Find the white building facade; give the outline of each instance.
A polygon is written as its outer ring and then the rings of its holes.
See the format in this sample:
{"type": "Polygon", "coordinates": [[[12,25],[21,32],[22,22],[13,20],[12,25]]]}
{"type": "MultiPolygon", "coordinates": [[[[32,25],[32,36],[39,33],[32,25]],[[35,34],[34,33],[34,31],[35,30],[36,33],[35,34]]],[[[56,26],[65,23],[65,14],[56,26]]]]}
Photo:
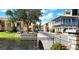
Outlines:
{"type": "Polygon", "coordinates": [[[53,25],[55,32],[65,32],[66,29],[77,29],[79,26],[79,18],[76,16],[61,16],[53,20],[54,21],[53,25]]]}

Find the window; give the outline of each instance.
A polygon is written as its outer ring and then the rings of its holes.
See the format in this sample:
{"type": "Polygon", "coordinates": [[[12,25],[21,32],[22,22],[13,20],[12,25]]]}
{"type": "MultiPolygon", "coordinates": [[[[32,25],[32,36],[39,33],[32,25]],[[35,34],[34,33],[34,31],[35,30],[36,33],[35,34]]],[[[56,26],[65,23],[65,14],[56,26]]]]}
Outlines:
{"type": "Polygon", "coordinates": [[[78,10],[76,9],[72,9],[72,15],[78,15],[78,10]]]}
{"type": "Polygon", "coordinates": [[[75,19],[72,19],[72,22],[75,22],[75,19]]]}
{"type": "Polygon", "coordinates": [[[65,17],[63,20],[63,25],[65,22],[65,17]]]}
{"type": "Polygon", "coordinates": [[[68,20],[69,24],[71,21],[70,17],[68,20]]]}
{"type": "Polygon", "coordinates": [[[71,25],[71,18],[66,18],[66,25],[71,25]]]}

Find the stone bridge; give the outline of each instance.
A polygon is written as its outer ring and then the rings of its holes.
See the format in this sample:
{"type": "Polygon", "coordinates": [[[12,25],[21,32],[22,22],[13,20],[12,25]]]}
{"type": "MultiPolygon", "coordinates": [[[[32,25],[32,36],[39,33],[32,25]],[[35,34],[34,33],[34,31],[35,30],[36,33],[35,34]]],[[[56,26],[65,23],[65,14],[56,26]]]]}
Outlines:
{"type": "Polygon", "coordinates": [[[72,50],[79,50],[79,34],[77,33],[72,33],[68,34],[70,33],[65,33],[57,35],[52,35],[54,34],[41,32],[37,34],[39,35],[37,36],[38,38],[37,39],[39,43],[38,47],[39,45],[39,49],[49,50],[51,46],[55,43],[60,43],[66,46],[67,49],[72,50]]]}
{"type": "Polygon", "coordinates": [[[29,46],[30,47],[34,47],[31,49],[36,49],[34,50],[38,49],[36,50],[42,50],[40,49],[45,50],[51,49],[50,48],[54,42],[52,36],[50,38],[50,35],[48,33],[44,32],[32,33],[27,33],[25,32],[21,34],[21,38],[23,38],[20,40],[25,41],[26,41],[26,44],[27,42],[29,46]],[[29,42],[33,41],[33,43],[29,43],[28,42],[31,41],[29,42]]]}
{"type": "Polygon", "coordinates": [[[39,33],[34,33],[26,34],[26,33],[22,35],[20,36],[22,36],[22,40],[25,41],[33,41],[33,43],[29,44],[31,43],[27,43],[31,46],[30,47],[33,47],[33,49],[37,50],[35,49],[40,50],[40,49],[43,50],[49,50],[54,43],[60,43],[66,46],[68,50],[69,49],[73,49],[71,50],[78,49],[79,49],[78,43],[79,45],[78,41],[79,43],[78,39],[79,41],[78,37],[79,39],[79,36],[75,36],[78,34],[74,35],[76,34],[67,34],[69,33],[64,34],[66,33],[60,34],[55,35],[57,34],[53,34],[45,32],[37,32],[39,33]],[[34,46],[32,46],[32,45],[33,45],[34,46]]]}
{"type": "Polygon", "coordinates": [[[38,45],[39,49],[49,50],[53,43],[54,43],[53,38],[54,37],[50,37],[49,34],[45,33],[41,32],[43,33],[38,33],[37,37],[38,45]]]}

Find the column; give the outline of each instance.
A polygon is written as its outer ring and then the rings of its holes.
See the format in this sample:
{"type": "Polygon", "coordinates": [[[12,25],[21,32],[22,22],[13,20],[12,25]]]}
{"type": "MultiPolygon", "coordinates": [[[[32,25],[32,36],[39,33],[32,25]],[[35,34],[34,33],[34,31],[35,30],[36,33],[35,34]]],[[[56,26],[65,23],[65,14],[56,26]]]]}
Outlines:
{"type": "Polygon", "coordinates": [[[8,23],[7,25],[7,20],[3,21],[6,23],[4,23],[5,25],[5,29],[7,32],[8,23]]]}

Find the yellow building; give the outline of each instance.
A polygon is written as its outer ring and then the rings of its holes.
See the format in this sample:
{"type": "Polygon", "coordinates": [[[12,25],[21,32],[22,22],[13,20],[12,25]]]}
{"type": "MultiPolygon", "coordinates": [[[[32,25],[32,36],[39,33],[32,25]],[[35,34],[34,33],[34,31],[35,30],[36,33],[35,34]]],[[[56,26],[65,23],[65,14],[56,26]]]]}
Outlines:
{"type": "MultiPolygon", "coordinates": [[[[17,20],[5,18],[0,18],[0,31],[11,31],[13,27],[14,26],[16,27],[18,31],[27,31],[27,24],[22,21],[19,21],[16,19],[17,20]],[[12,22],[13,22],[13,23],[12,24],[12,22]],[[13,24],[14,22],[14,25],[13,24]]],[[[32,22],[31,25],[30,23],[28,27],[30,31],[34,31],[35,29],[34,24],[32,22]]]]}

